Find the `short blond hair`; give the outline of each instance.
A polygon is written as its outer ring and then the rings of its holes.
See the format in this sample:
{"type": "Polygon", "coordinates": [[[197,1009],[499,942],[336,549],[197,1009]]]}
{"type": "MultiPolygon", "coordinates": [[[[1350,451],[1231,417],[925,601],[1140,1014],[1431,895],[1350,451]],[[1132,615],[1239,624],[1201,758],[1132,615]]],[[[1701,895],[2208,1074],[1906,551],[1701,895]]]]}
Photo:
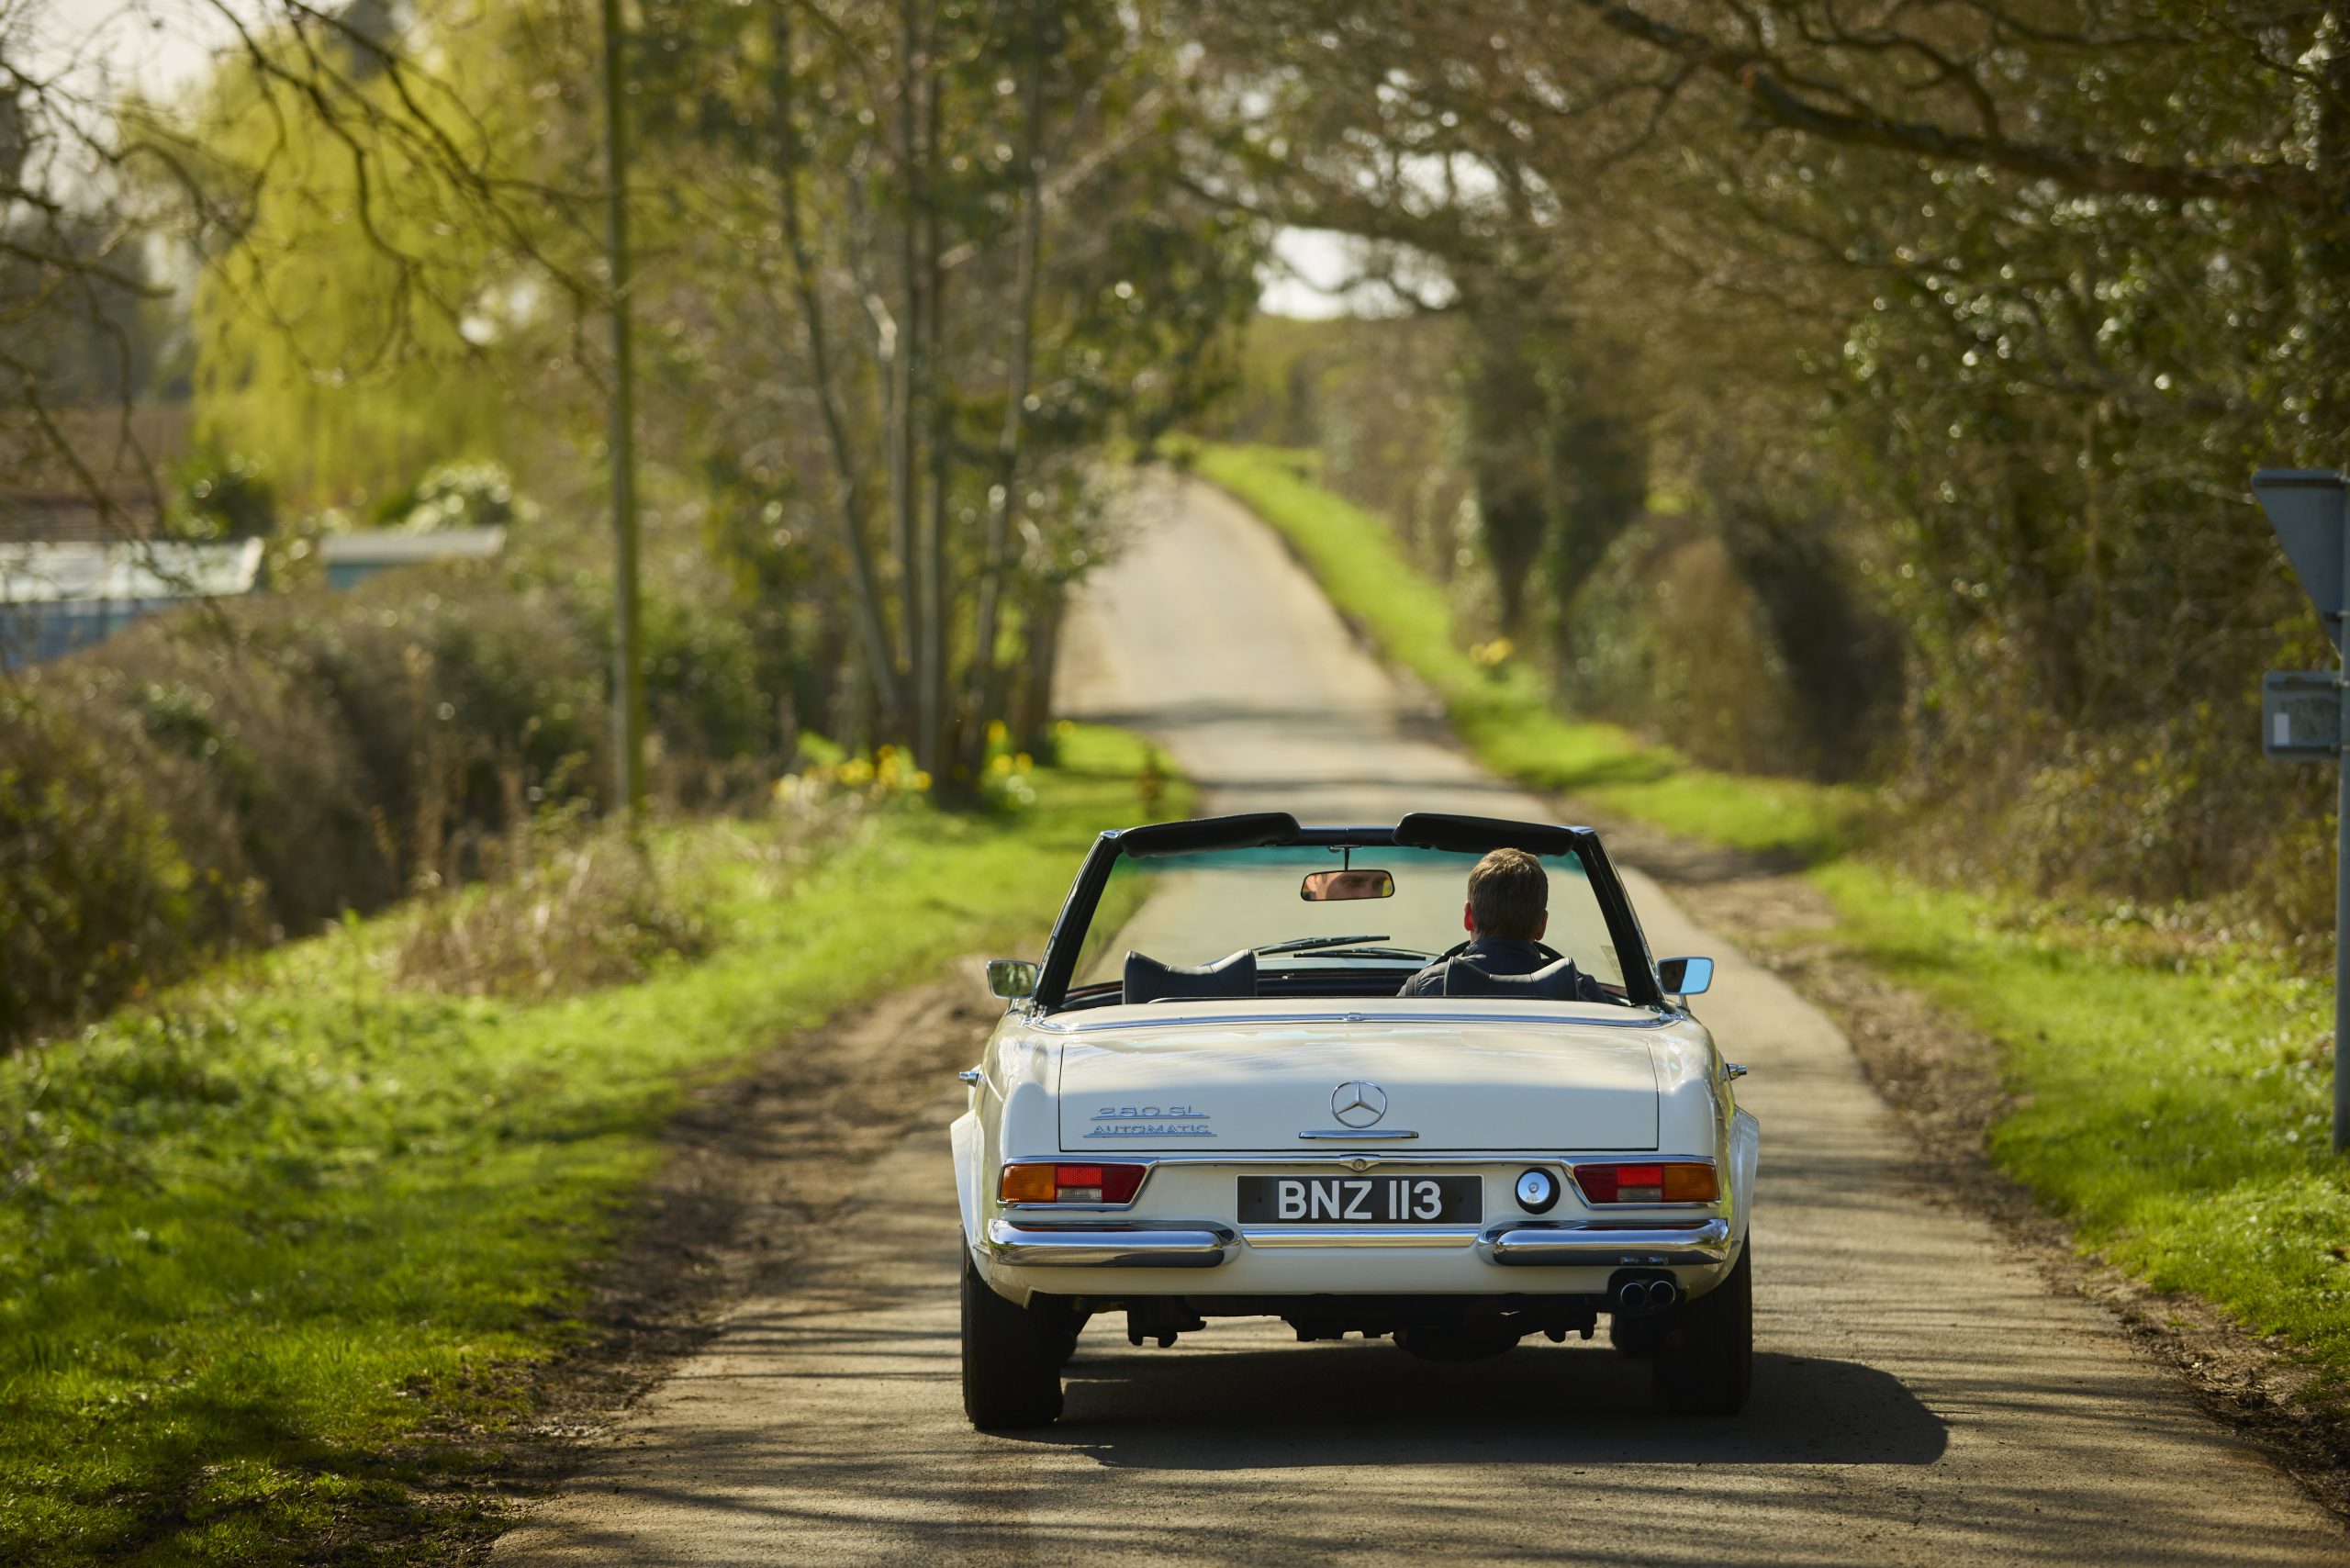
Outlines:
{"type": "Polygon", "coordinates": [[[1548,876],[1536,856],[1516,848],[1503,847],[1486,854],[1468,874],[1467,890],[1472,917],[1478,935],[1531,941],[1541,932],[1547,912],[1548,876]]]}

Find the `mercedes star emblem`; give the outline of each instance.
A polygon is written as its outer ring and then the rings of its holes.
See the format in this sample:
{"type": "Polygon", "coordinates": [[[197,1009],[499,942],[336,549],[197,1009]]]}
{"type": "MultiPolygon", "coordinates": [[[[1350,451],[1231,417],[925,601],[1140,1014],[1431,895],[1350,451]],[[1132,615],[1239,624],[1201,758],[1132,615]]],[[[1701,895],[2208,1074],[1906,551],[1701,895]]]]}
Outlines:
{"type": "Polygon", "coordinates": [[[1332,1092],[1331,1103],[1334,1116],[1343,1126],[1352,1128],[1365,1128],[1378,1123],[1385,1114],[1389,1103],[1385,1092],[1376,1084],[1361,1081],[1352,1081],[1341,1084],[1332,1092]]]}

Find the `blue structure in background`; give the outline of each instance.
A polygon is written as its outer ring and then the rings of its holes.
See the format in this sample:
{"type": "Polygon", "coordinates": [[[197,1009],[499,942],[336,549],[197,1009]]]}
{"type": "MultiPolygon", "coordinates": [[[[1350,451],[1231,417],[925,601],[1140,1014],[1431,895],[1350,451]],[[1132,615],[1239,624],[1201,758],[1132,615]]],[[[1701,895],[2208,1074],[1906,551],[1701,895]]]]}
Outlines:
{"type": "Polygon", "coordinates": [[[261,581],[264,544],[255,538],[221,543],[140,542],[0,543],[0,666],[12,668],[45,661],[101,641],[145,616],[197,599],[252,593],[261,581]]]}
{"type": "Polygon", "coordinates": [[[488,526],[412,532],[387,529],[326,535],[319,547],[330,588],[346,590],[379,572],[403,566],[450,561],[492,560],[501,553],[505,538],[504,527],[488,526]]]}
{"type": "MultiPolygon", "coordinates": [[[[0,543],[0,669],[37,664],[100,642],[141,618],[195,599],[239,596],[261,587],[264,543],[251,539],[216,543],[144,542],[0,543]]],[[[319,542],[329,586],[345,590],[383,571],[439,562],[493,560],[502,553],[506,530],[496,526],[419,532],[386,530],[330,535],[319,542]]]]}

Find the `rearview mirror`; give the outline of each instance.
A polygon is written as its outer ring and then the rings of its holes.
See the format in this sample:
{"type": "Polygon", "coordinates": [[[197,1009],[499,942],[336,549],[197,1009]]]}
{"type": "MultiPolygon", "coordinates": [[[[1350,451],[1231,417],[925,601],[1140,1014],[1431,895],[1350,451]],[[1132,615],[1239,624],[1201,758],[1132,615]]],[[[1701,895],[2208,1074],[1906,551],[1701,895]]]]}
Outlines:
{"type": "Polygon", "coordinates": [[[1664,958],[1659,962],[1658,970],[1662,990],[1668,995],[1694,996],[1709,989],[1714,970],[1713,959],[1702,957],[1664,958]]]}
{"type": "Polygon", "coordinates": [[[1302,884],[1301,897],[1304,902],[1338,902],[1389,898],[1394,896],[1395,889],[1392,874],[1384,869],[1366,868],[1348,868],[1305,874],[1302,884]]]}
{"type": "Polygon", "coordinates": [[[1039,971],[1037,964],[1032,961],[1002,958],[989,960],[985,967],[990,991],[997,997],[1007,1000],[1022,1000],[1033,994],[1038,982],[1039,971]]]}

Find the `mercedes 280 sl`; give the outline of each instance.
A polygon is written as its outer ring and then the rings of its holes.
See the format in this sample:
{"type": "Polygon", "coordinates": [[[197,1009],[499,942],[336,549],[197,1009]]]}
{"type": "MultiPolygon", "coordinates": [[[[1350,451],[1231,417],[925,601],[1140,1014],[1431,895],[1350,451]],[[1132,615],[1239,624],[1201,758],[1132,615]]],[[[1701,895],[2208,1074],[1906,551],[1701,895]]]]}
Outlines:
{"type": "Polygon", "coordinates": [[[1590,829],[1424,812],[1388,827],[1305,827],[1283,813],[1256,813],[1103,832],[1084,860],[1039,962],[997,960],[989,982],[1011,1004],[968,1081],[970,1105],[951,1129],[962,1229],[962,1383],[968,1417],[979,1428],[1031,1428],[1059,1417],[1062,1371],[1090,1319],[1123,1313],[1128,1341],[1166,1345],[1221,1316],[1278,1316],[1303,1340],[1382,1337],[1427,1360],[1461,1361],[1504,1352],[1529,1336],[1590,1338],[1604,1317],[1617,1350],[1651,1360],[1655,1397],[1672,1412],[1726,1415],[1744,1406],[1751,1378],[1751,1294],[1748,1226],[1760,1130],[1732,1092],[1740,1074],[1687,1005],[1712,976],[1707,958],[1653,959],[1619,877],[1590,829]],[[1473,868],[1493,860],[1526,885],[1530,856],[1549,905],[1528,942],[1478,937],[1464,890],[1473,868]]]}

